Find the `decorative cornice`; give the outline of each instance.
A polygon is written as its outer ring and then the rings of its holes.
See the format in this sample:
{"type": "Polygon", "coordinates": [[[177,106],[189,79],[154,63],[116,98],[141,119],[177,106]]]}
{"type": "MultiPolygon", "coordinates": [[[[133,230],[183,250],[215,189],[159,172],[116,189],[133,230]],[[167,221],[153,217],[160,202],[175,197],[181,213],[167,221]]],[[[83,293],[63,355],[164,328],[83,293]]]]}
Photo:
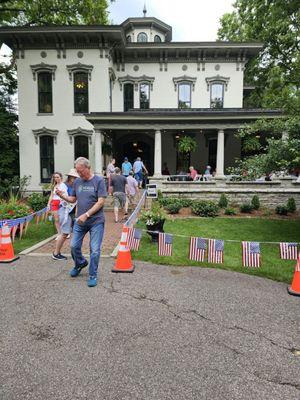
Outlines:
{"type": "Polygon", "coordinates": [[[56,145],[57,141],[58,130],[54,130],[44,127],[43,128],[32,130],[33,134],[34,135],[36,144],[38,144],[38,138],[42,136],[51,136],[54,138],[54,142],[56,145]]]}
{"type": "Polygon", "coordinates": [[[115,82],[116,78],[115,72],[113,68],[111,67],[109,67],[109,76],[111,81],[114,82],[115,82]]]}
{"type": "Polygon", "coordinates": [[[55,80],[55,72],[57,68],[57,66],[55,65],[50,65],[42,62],[42,63],[37,64],[33,65],[30,66],[33,74],[33,78],[35,82],[36,78],[36,74],[42,72],[48,72],[52,74],[52,79],[55,80]]]}
{"type": "Polygon", "coordinates": [[[119,77],[118,79],[120,86],[120,90],[122,90],[124,84],[126,83],[130,83],[134,84],[136,92],[138,89],[138,85],[142,83],[146,83],[150,84],[150,88],[152,92],[153,88],[153,83],[155,79],[154,77],[151,77],[144,75],[137,77],[127,75],[123,77],[119,77]]]}
{"type": "Polygon", "coordinates": [[[220,83],[224,84],[225,88],[225,91],[227,91],[228,84],[230,79],[229,77],[223,77],[219,75],[213,77],[209,77],[205,78],[207,85],[207,91],[209,91],[209,88],[211,84],[216,83],[220,83]]]}
{"type": "Polygon", "coordinates": [[[90,81],[91,79],[91,73],[93,69],[93,67],[94,66],[90,65],[83,64],[79,62],[79,63],[68,65],[66,67],[68,71],[69,75],[69,79],[72,80],[72,77],[74,73],[79,72],[84,72],[88,73],[88,77],[90,81]]]}
{"type": "Polygon", "coordinates": [[[92,144],[92,140],[93,132],[94,132],[93,130],[89,130],[78,127],[78,128],[70,130],[67,130],[67,132],[69,136],[70,144],[74,143],[73,142],[73,138],[77,136],[85,136],[89,138],[89,144],[92,144]]]}
{"type": "Polygon", "coordinates": [[[173,78],[175,92],[177,90],[178,84],[186,82],[190,84],[192,84],[192,88],[193,92],[195,88],[195,83],[197,79],[196,77],[190,77],[186,75],[184,75],[182,76],[173,78]]]}

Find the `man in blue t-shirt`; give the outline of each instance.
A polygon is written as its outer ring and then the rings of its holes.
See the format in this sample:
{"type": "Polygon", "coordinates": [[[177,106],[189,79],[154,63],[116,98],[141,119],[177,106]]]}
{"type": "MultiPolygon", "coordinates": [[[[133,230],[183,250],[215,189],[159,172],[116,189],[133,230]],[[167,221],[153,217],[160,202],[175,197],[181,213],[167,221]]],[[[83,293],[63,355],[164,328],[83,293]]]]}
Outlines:
{"type": "Polygon", "coordinates": [[[92,287],[97,285],[97,274],[105,223],[103,208],[104,202],[107,195],[106,186],[103,178],[95,175],[92,173],[89,160],[83,157],[79,157],[75,162],[75,168],[80,177],[75,180],[69,196],[64,195],[60,190],[55,191],[62,199],[72,203],[77,202],[77,208],[76,217],[73,230],[73,235],[71,243],[71,252],[75,265],[70,272],[71,277],[77,277],[83,268],[87,266],[88,262],[82,254],[82,243],[85,235],[90,232],[90,260],[88,286],[92,287]]]}
{"type": "Polygon", "coordinates": [[[124,161],[122,164],[122,174],[126,177],[128,177],[130,172],[132,169],[132,164],[129,162],[127,156],[126,158],[125,156],[124,161]]]}

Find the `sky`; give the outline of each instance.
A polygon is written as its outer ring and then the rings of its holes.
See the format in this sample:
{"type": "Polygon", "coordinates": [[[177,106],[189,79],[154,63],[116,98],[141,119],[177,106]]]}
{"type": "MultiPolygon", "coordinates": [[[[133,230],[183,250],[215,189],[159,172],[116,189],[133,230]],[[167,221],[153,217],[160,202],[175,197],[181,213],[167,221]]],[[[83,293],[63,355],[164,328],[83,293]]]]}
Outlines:
{"type": "MultiPolygon", "coordinates": [[[[219,25],[219,20],[224,13],[233,11],[232,4],[235,0],[115,0],[109,7],[109,16],[111,24],[119,24],[130,17],[143,17],[143,12],[144,4],[146,4],[147,14],[148,17],[155,17],[172,26],[172,41],[215,41],[217,37],[217,32],[219,25]]],[[[5,60],[1,56],[9,54],[7,46],[3,45],[0,52],[0,62],[5,60]]]]}
{"type": "Polygon", "coordinates": [[[119,24],[129,17],[143,17],[143,12],[144,4],[146,4],[147,14],[148,17],[155,17],[172,26],[172,41],[215,41],[217,38],[217,32],[219,25],[219,20],[224,13],[233,11],[232,4],[235,0],[116,0],[109,6],[110,16],[110,20],[115,24],[119,24]]]}

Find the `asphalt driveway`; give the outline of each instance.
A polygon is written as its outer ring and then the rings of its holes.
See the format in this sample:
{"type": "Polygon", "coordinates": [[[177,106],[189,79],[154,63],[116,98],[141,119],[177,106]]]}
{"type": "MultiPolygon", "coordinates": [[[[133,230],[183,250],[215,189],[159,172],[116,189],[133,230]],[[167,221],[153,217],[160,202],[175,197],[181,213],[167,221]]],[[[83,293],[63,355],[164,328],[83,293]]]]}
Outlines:
{"type": "Polygon", "coordinates": [[[0,400],[73,400],[77,399],[126,400],[191,399],[300,400],[300,356],[296,355],[300,345],[300,298],[288,296],[285,284],[233,272],[193,267],[175,267],[159,266],[138,262],[134,274],[114,274],[110,272],[114,260],[102,259],[100,283],[95,289],[86,287],[86,272],[74,280],[68,277],[68,270],[73,266],[71,262],[52,262],[50,258],[25,256],[13,264],[0,264],[0,400]]]}

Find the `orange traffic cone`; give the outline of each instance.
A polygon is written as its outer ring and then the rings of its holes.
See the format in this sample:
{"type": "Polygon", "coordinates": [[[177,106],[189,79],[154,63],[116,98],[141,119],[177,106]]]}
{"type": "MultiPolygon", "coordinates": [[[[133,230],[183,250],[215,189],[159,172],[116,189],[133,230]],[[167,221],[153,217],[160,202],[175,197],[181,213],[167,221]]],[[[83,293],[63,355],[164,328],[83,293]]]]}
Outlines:
{"type": "Polygon", "coordinates": [[[289,294],[297,296],[300,296],[300,254],[299,252],[297,263],[296,263],[294,275],[292,283],[287,289],[289,294]]]}
{"type": "Polygon", "coordinates": [[[127,245],[128,235],[129,228],[124,225],[122,231],[122,235],[120,240],[118,253],[116,263],[113,269],[112,268],[112,272],[133,272],[134,268],[134,267],[132,263],[131,254],[129,249],[127,245]]]}
{"type": "Polygon", "coordinates": [[[15,257],[14,252],[13,246],[11,241],[10,232],[10,228],[6,225],[4,225],[0,231],[0,263],[9,263],[19,259],[19,257],[15,257]]]}

